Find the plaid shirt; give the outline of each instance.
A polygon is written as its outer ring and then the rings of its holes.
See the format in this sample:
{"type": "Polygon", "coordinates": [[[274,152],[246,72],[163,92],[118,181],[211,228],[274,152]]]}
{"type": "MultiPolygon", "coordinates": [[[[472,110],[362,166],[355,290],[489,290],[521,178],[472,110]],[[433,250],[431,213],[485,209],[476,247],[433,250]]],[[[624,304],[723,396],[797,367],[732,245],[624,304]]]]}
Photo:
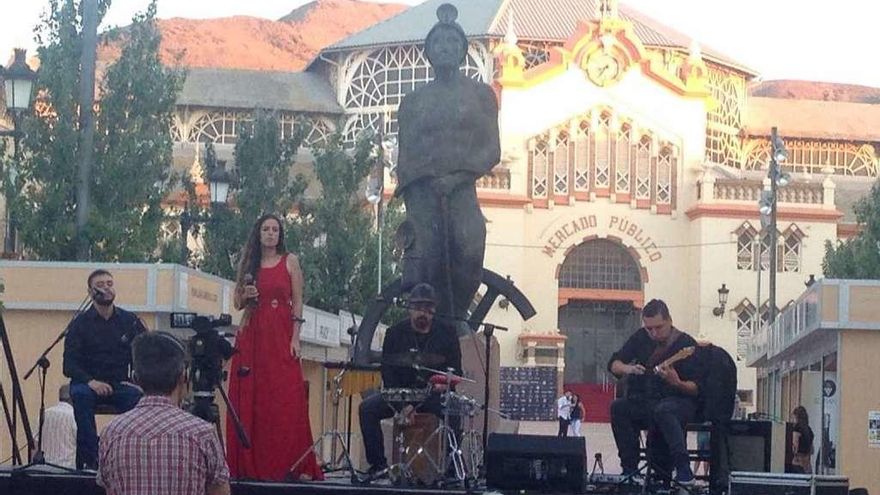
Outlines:
{"type": "Polygon", "coordinates": [[[208,486],[228,481],[229,475],[223,448],[213,425],[186,412],[174,405],[168,397],[158,396],[144,396],[134,409],[115,418],[104,431],[100,438],[98,484],[105,488],[107,495],[150,495],[163,494],[188,495],[205,494],[208,486]]]}

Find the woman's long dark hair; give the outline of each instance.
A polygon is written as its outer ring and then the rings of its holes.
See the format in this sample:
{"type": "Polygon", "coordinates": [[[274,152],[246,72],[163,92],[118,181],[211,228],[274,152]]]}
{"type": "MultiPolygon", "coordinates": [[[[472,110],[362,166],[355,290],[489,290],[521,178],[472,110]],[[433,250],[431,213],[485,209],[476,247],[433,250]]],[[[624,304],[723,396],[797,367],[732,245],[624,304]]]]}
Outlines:
{"type": "Polygon", "coordinates": [[[243,246],[236,279],[237,287],[244,287],[244,276],[250,274],[255,285],[261,264],[262,254],[262,247],[260,241],[260,234],[263,223],[269,219],[273,219],[278,222],[279,228],[279,232],[278,243],[276,249],[279,254],[286,254],[286,248],[284,242],[284,230],[283,223],[277,215],[269,213],[258,218],[252,228],[246,244],[243,246]]]}
{"type": "Polygon", "coordinates": [[[806,410],[803,406],[798,406],[792,411],[793,417],[794,415],[796,421],[796,425],[804,427],[808,427],[809,423],[808,414],[806,410]]]}

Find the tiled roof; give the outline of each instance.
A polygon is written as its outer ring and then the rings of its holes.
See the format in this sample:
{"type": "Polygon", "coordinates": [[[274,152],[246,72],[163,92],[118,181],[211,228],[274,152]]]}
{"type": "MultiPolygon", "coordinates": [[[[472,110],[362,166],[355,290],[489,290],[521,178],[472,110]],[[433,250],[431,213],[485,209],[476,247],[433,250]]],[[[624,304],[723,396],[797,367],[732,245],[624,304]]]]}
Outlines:
{"type": "Polygon", "coordinates": [[[459,14],[457,20],[468,37],[485,37],[489,27],[504,0],[428,0],[396,15],[348,37],[326,48],[325,51],[337,51],[355,48],[410,43],[423,40],[430,29],[437,21],[436,10],[443,3],[453,4],[458,10],[459,14]]]}
{"type": "Polygon", "coordinates": [[[780,134],[787,137],[825,139],[870,142],[880,142],[880,105],[876,104],[806,100],[799,100],[757,97],[751,97],[747,100],[744,130],[749,135],[762,136],[769,135],[771,126],[778,127],[780,134]]]}
{"type": "Polygon", "coordinates": [[[277,110],[338,114],[343,112],[334,96],[334,92],[327,80],[318,74],[306,72],[281,72],[246,70],[193,68],[188,70],[185,83],[177,101],[178,105],[247,109],[262,108],[277,110]]]}
{"type": "MultiPolygon", "coordinates": [[[[423,40],[428,31],[436,21],[435,11],[439,5],[446,2],[454,4],[459,10],[459,21],[468,37],[503,37],[506,32],[509,15],[513,12],[514,30],[519,39],[554,41],[565,41],[573,34],[579,21],[596,19],[598,0],[428,0],[395,16],[331,45],[324,51],[337,51],[356,48],[409,43],[423,40]]],[[[633,23],[635,33],[646,46],[686,49],[692,44],[690,38],[637,11],[621,6],[619,10],[621,16],[633,23]]],[[[701,52],[709,59],[751,74],[756,72],[704,45],[701,52]]]]}

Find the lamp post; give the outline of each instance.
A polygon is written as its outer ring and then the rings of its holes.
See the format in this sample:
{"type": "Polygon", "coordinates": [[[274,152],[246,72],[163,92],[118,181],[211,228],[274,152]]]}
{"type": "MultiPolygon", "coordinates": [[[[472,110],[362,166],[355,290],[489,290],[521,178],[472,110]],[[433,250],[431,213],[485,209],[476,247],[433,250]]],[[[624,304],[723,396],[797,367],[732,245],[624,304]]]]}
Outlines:
{"type": "Polygon", "coordinates": [[[386,166],[393,170],[395,165],[397,142],[396,137],[385,135],[383,121],[378,136],[379,142],[377,162],[370,176],[365,193],[367,201],[376,207],[376,222],[378,235],[377,258],[377,295],[382,293],[382,260],[384,216],[383,206],[384,182],[384,170],[386,166]]]}
{"type": "MultiPolygon", "coordinates": [[[[13,160],[10,172],[10,178],[13,189],[17,174],[17,168],[20,163],[20,140],[23,133],[19,128],[22,116],[31,108],[34,83],[37,74],[26,64],[26,49],[14,49],[14,62],[5,71],[0,65],[0,74],[4,78],[5,101],[7,111],[11,115],[13,123],[13,131],[0,132],[0,136],[13,137],[13,160]]],[[[7,217],[4,247],[4,252],[8,254],[16,251],[16,231],[15,220],[11,213],[10,198],[13,190],[5,191],[7,217]]]]}
{"type": "Polygon", "coordinates": [[[769,314],[768,323],[772,324],[777,316],[776,301],[776,280],[778,260],[778,242],[777,219],[778,188],[787,186],[791,181],[791,177],[789,173],[780,170],[780,163],[785,161],[788,157],[788,153],[774,126],[771,130],[770,142],[771,146],[770,159],[768,174],[770,181],[770,189],[769,194],[764,194],[759,205],[759,210],[761,214],[762,226],[766,224],[770,228],[769,237],[770,250],[769,257],[769,314]]]}
{"type": "MultiPolygon", "coordinates": [[[[225,162],[218,160],[217,165],[209,174],[207,178],[207,183],[209,190],[210,199],[212,208],[219,208],[227,205],[228,197],[231,181],[231,176],[225,169],[225,162]]],[[[189,232],[195,224],[207,223],[211,220],[212,216],[208,216],[190,213],[188,200],[179,218],[181,229],[181,240],[182,244],[181,248],[183,264],[187,264],[190,253],[187,243],[189,232]]]]}
{"type": "Polygon", "coordinates": [[[714,308],[713,309],[713,315],[719,317],[723,316],[728,299],[729,291],[725,283],[722,283],[722,287],[718,289],[719,306],[714,308]]]}

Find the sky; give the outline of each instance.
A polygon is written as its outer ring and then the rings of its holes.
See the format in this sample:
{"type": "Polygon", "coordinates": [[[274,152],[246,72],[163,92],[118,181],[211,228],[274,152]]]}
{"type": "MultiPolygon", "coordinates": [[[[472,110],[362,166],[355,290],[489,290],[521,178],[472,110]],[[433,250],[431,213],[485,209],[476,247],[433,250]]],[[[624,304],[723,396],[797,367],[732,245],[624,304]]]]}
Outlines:
{"type": "MultiPolygon", "coordinates": [[[[622,0],[622,5],[629,6],[695,39],[702,45],[710,47],[759,72],[764,80],[781,79],[799,79],[867,85],[880,88],[880,64],[876,53],[869,49],[877,46],[877,20],[880,16],[880,2],[867,0],[622,0]]],[[[276,19],[308,1],[301,0],[158,0],[159,18],[176,17],[204,18],[244,15],[276,19]]],[[[32,32],[48,2],[44,0],[0,0],[0,60],[6,62],[13,47],[23,46],[32,50],[34,46],[32,32]]],[[[126,25],[134,13],[145,8],[150,0],[114,0],[103,26],[126,25]]],[[[396,0],[397,3],[416,5],[424,0],[396,0]]]]}

